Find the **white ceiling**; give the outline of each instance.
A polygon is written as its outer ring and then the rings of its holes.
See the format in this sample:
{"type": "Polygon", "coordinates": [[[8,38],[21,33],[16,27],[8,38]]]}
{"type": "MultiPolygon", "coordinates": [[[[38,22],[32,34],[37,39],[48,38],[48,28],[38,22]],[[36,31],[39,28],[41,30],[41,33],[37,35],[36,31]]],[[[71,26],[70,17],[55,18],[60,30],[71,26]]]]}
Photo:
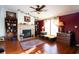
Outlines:
{"type": "Polygon", "coordinates": [[[20,9],[20,10],[25,12],[26,13],[30,13],[31,15],[44,19],[42,18],[47,18],[53,16],[59,16],[73,13],[78,12],[79,12],[79,5],[45,5],[47,6],[43,9],[48,10],[45,12],[41,12],[43,13],[38,14],[34,12],[30,12],[33,11],[35,11],[29,7],[32,6],[36,7],[34,6],[36,5],[4,5],[4,8],[8,10],[10,10],[16,12],[17,12],[18,9],[20,9]]]}

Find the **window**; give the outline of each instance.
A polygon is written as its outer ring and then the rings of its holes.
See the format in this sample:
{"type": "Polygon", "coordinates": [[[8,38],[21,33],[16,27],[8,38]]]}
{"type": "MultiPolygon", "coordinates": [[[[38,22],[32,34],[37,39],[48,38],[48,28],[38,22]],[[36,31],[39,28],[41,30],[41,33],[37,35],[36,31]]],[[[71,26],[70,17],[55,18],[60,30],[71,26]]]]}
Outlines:
{"type": "Polygon", "coordinates": [[[56,37],[58,30],[58,25],[57,27],[58,19],[49,19],[51,20],[47,20],[43,21],[45,22],[45,32],[47,32],[47,35],[55,35],[56,37]]]}

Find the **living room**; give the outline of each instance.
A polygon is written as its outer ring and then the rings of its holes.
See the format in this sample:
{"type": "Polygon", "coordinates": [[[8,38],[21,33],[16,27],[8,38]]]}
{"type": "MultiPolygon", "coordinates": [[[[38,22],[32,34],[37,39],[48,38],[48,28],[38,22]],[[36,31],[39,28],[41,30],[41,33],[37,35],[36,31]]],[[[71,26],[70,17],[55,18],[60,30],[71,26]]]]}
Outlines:
{"type": "Polygon", "coordinates": [[[78,31],[79,27],[78,29],[79,21],[78,22],[79,17],[79,6],[77,5],[78,6],[72,5],[1,5],[0,8],[0,28],[1,26],[0,33],[0,38],[1,46],[4,50],[5,54],[23,54],[21,53],[26,54],[74,54],[79,53],[78,49],[77,49],[79,45],[79,39],[78,35],[79,35],[78,31]],[[39,10],[37,9],[41,9],[41,11],[39,10]],[[72,33],[72,37],[71,35],[72,33]]]}

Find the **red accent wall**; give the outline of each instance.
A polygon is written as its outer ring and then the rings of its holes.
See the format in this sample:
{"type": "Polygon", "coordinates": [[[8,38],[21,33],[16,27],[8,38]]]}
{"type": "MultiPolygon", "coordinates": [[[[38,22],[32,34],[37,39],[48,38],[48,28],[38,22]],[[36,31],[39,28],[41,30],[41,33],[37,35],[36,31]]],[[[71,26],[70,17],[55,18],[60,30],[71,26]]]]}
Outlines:
{"type": "Polygon", "coordinates": [[[68,15],[60,16],[59,15],[59,20],[64,22],[65,26],[65,30],[64,28],[65,32],[70,31],[74,31],[76,35],[76,40],[79,45],[79,12],[71,14],[68,15]],[[73,27],[75,26],[78,26],[78,28],[73,27]]]}
{"type": "Polygon", "coordinates": [[[39,30],[40,31],[42,31],[42,28],[44,24],[44,20],[38,20],[40,21],[36,21],[38,22],[39,30]]]}

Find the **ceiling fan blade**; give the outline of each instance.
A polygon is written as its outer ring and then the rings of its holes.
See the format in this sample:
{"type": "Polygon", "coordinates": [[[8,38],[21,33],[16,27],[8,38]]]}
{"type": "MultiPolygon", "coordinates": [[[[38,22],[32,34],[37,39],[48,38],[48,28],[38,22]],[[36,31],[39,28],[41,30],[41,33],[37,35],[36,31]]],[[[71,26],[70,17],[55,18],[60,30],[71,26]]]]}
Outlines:
{"type": "Polygon", "coordinates": [[[48,10],[42,10],[42,9],[38,12],[46,12],[48,10]]]}
{"type": "Polygon", "coordinates": [[[39,8],[42,9],[46,6],[44,5],[43,5],[39,8]]]}
{"type": "Polygon", "coordinates": [[[37,9],[31,6],[30,8],[35,9],[37,9]]]}

